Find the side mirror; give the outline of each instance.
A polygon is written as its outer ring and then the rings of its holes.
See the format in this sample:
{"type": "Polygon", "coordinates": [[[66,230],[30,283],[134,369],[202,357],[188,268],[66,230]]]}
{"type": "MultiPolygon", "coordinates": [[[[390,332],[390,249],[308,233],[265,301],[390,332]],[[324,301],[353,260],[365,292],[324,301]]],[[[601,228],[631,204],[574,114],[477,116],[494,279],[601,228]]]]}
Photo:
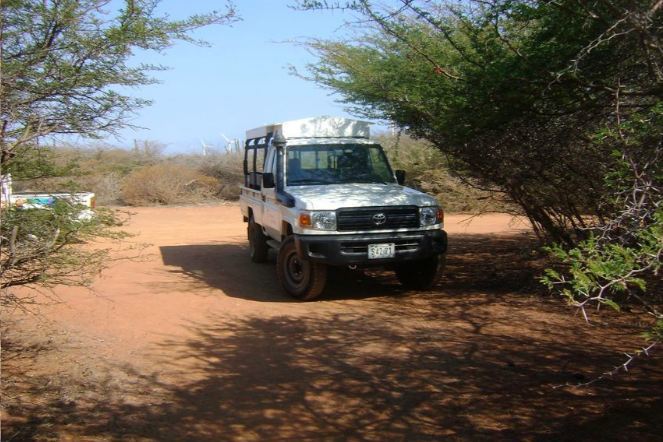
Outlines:
{"type": "Polygon", "coordinates": [[[274,174],[272,173],[263,173],[262,176],[262,187],[265,188],[274,188],[275,186],[274,174]]]}
{"type": "Polygon", "coordinates": [[[395,174],[397,181],[397,182],[399,185],[403,185],[405,181],[405,177],[406,173],[404,170],[395,170],[395,174]]]}

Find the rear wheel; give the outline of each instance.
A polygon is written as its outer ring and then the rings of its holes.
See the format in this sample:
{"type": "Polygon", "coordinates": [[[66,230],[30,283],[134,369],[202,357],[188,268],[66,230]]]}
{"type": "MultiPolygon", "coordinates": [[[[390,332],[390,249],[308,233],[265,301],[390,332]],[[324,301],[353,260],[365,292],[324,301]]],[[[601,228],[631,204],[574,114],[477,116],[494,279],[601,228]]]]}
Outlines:
{"type": "Polygon", "coordinates": [[[269,247],[267,243],[267,238],[262,231],[262,227],[254,222],[253,218],[250,218],[247,229],[248,230],[249,246],[251,262],[262,263],[267,261],[269,247]]]}
{"type": "Polygon", "coordinates": [[[327,271],[326,265],[302,259],[297,254],[294,237],[290,236],[284,240],[280,247],[277,259],[277,275],[280,282],[285,291],[292,297],[302,300],[311,300],[317,298],[322,292],[326,283],[327,271]]]}
{"type": "Polygon", "coordinates": [[[429,290],[435,285],[443,273],[445,261],[445,255],[435,255],[426,259],[400,264],[396,267],[395,271],[397,278],[402,285],[408,289],[423,290],[429,290]]]}

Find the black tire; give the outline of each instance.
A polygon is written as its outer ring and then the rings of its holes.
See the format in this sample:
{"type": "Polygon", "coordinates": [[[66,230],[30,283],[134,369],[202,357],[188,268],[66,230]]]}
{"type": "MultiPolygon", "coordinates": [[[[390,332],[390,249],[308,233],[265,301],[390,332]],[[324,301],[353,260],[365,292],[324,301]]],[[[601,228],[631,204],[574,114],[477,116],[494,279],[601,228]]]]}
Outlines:
{"type": "Polygon", "coordinates": [[[435,255],[426,259],[400,264],[394,269],[398,280],[405,287],[409,289],[420,290],[429,290],[436,284],[443,273],[446,255],[435,255]]]}
{"type": "Polygon", "coordinates": [[[291,296],[300,300],[311,300],[316,298],[321,294],[324,289],[327,277],[327,266],[323,264],[313,262],[301,259],[297,254],[294,237],[290,236],[284,240],[279,250],[277,258],[277,274],[279,281],[286,292],[291,296]]]}
{"type": "Polygon", "coordinates": [[[252,217],[249,220],[247,229],[248,233],[250,257],[251,261],[257,263],[263,263],[267,261],[269,247],[267,243],[267,237],[263,234],[262,229],[259,225],[255,223],[252,217]]]}

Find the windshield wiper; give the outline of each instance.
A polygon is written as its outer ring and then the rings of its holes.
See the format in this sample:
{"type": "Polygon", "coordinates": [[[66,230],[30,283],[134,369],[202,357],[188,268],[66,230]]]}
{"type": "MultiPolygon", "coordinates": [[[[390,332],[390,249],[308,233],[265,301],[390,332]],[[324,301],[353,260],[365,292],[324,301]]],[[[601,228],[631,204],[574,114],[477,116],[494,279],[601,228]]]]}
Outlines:
{"type": "Polygon", "coordinates": [[[342,183],[347,184],[355,183],[358,184],[394,184],[383,180],[375,179],[349,179],[347,180],[343,180],[342,183]]]}
{"type": "Polygon", "coordinates": [[[317,179],[298,179],[300,180],[290,181],[288,183],[289,186],[297,185],[301,185],[322,184],[330,184],[333,182],[317,179]]]}

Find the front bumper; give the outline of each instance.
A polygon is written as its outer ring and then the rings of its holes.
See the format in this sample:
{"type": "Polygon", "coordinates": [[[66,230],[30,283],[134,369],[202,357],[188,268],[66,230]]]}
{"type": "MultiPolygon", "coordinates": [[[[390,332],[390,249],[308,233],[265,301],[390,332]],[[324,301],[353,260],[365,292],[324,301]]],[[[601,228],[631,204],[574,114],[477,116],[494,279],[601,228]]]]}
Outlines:
{"type": "Polygon", "coordinates": [[[381,265],[423,259],[445,253],[447,249],[447,233],[442,230],[427,230],[423,231],[369,234],[317,235],[295,235],[295,242],[300,258],[336,266],[349,265],[381,265]],[[386,259],[368,259],[368,244],[395,243],[395,257],[386,259]]]}

